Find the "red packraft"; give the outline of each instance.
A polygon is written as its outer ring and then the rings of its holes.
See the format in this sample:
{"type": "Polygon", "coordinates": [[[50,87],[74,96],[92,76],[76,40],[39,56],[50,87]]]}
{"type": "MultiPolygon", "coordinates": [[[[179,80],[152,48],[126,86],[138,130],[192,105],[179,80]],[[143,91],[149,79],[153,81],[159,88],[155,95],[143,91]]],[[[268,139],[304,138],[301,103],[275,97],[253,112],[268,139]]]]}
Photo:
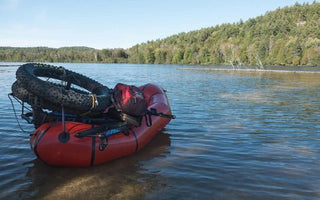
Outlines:
{"type": "Polygon", "coordinates": [[[142,116],[146,114],[147,110],[147,102],[145,101],[143,92],[137,87],[135,86],[131,86],[120,83],[119,83],[115,86],[114,91],[114,103],[117,110],[123,112],[123,113],[135,116],[142,116]]]}

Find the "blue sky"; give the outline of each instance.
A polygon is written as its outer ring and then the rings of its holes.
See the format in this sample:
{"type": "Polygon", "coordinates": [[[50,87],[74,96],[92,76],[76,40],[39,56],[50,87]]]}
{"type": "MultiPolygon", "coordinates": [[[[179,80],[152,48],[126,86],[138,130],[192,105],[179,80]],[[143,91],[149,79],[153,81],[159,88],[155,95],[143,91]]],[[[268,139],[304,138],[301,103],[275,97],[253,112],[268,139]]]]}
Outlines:
{"type": "Polygon", "coordinates": [[[312,3],[314,0],[0,0],[0,46],[30,47],[39,46],[57,47],[70,46],[86,46],[99,49],[108,48],[127,48],[139,43],[164,38],[171,35],[225,23],[238,22],[241,18],[243,21],[266,13],[281,7],[293,5],[297,2],[302,3],[312,3]]]}

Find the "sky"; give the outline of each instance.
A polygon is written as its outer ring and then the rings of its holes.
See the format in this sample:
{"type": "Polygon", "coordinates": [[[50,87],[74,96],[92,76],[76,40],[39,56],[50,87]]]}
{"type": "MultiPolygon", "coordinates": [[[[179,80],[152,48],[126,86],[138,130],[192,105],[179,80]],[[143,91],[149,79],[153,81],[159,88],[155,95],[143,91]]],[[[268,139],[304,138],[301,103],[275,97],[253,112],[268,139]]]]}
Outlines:
{"type": "Polygon", "coordinates": [[[263,15],[268,11],[272,11],[278,8],[294,5],[296,2],[310,4],[315,0],[0,0],[0,46],[25,47],[47,46],[56,48],[70,46],[85,46],[98,49],[113,48],[128,48],[136,44],[164,38],[178,33],[185,32],[218,25],[225,23],[232,23],[263,15]]]}

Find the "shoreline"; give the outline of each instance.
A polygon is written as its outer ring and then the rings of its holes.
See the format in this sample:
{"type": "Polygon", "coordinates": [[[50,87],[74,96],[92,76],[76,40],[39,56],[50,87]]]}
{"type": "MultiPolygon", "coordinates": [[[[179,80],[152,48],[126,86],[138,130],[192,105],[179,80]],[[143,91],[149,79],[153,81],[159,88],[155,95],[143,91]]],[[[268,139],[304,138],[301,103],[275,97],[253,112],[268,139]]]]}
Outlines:
{"type": "Polygon", "coordinates": [[[17,66],[21,66],[22,65],[14,64],[0,64],[0,67],[12,67],[13,65],[13,67],[17,66]]]}
{"type": "Polygon", "coordinates": [[[308,71],[300,70],[302,71],[294,70],[275,70],[269,69],[271,70],[265,69],[227,69],[209,68],[176,68],[179,70],[185,70],[202,71],[213,71],[230,72],[241,72],[258,73],[313,73],[317,74],[320,73],[320,71],[308,71]]]}

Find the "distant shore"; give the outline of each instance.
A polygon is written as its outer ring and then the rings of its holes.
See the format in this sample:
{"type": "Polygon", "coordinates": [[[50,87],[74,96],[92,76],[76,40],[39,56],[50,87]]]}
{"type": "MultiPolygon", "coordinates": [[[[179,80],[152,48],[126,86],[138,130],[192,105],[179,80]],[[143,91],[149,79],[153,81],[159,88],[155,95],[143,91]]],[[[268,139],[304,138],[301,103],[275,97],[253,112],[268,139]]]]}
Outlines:
{"type": "Polygon", "coordinates": [[[7,67],[18,66],[22,66],[19,64],[0,64],[0,67],[7,67]]]}
{"type": "Polygon", "coordinates": [[[212,68],[178,68],[178,70],[186,70],[203,71],[214,71],[231,72],[242,72],[255,73],[263,73],[261,72],[266,73],[320,73],[320,71],[314,71],[296,70],[285,70],[261,69],[230,69],[212,68]]]}
{"type": "MultiPolygon", "coordinates": [[[[198,68],[190,67],[185,67],[181,68],[176,68],[179,70],[185,70],[204,71],[217,71],[226,72],[253,73],[305,73],[316,74],[320,74],[320,71],[308,70],[302,70],[304,69],[299,70],[295,70],[279,69],[247,69],[249,68],[244,69],[234,68],[236,69],[228,68],[214,68],[204,67],[198,68]]],[[[18,67],[24,64],[24,63],[19,64],[17,63],[10,64],[5,63],[7,64],[0,64],[0,67],[18,67]]],[[[99,63],[102,64],[118,64],[116,63],[99,63]]],[[[128,64],[134,64],[132,63],[125,63],[128,64]]],[[[100,64],[98,63],[92,63],[95,64],[100,64]]]]}

